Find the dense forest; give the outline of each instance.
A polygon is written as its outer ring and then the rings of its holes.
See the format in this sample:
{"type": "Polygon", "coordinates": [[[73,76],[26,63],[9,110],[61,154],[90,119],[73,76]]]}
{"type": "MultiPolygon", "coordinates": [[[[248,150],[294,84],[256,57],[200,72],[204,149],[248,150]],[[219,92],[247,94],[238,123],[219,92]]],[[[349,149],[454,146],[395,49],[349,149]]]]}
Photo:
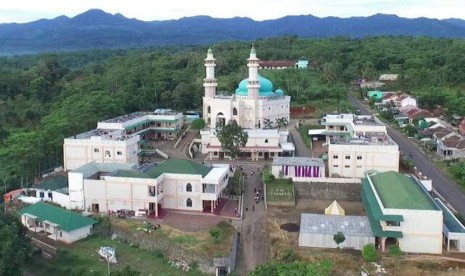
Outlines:
{"type": "MultiPolygon", "coordinates": [[[[178,46],[170,48],[158,48],[131,50],[118,50],[60,53],[0,58],[0,183],[10,189],[20,185],[30,185],[40,172],[61,164],[63,138],[95,127],[97,121],[125,113],[164,107],[179,110],[201,109],[203,90],[205,47],[191,46],[178,46]]],[[[465,41],[460,39],[444,39],[400,37],[372,37],[361,39],[336,38],[306,40],[291,36],[256,40],[254,44],[259,58],[265,60],[296,59],[304,55],[311,61],[313,70],[294,70],[264,71],[260,73],[272,80],[276,88],[280,88],[293,97],[293,104],[305,104],[310,101],[334,99],[341,100],[357,78],[364,77],[375,79],[382,73],[398,73],[402,78],[393,89],[404,90],[419,97],[421,106],[428,107],[439,105],[446,107],[446,115],[455,114],[465,115],[465,41]]],[[[246,62],[251,44],[243,42],[225,42],[212,46],[217,62],[216,72],[219,83],[218,90],[222,93],[232,93],[241,79],[247,76],[246,62]]]]}

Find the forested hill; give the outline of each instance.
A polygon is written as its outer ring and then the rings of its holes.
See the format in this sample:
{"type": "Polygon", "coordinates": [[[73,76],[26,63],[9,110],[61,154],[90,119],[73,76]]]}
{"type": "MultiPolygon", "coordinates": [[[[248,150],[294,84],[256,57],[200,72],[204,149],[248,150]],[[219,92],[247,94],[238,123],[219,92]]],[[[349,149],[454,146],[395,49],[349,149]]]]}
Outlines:
{"type": "Polygon", "coordinates": [[[369,36],[394,35],[465,38],[465,20],[451,19],[441,20],[424,18],[410,19],[390,15],[378,14],[367,17],[338,18],[334,17],[319,18],[311,15],[289,16],[273,20],[257,21],[247,18],[239,18],[221,19],[204,16],[187,17],[177,20],[155,21],[147,22],[134,19],[129,19],[120,14],[111,15],[100,10],[90,10],[72,18],[62,16],[49,20],[45,19],[23,24],[0,24],[0,55],[22,54],[49,51],[64,51],[103,48],[130,48],[134,47],[182,44],[186,45],[195,44],[208,44],[220,41],[233,40],[250,40],[285,35],[294,35],[304,38],[320,38],[338,36],[344,36],[355,38],[369,36]]]}

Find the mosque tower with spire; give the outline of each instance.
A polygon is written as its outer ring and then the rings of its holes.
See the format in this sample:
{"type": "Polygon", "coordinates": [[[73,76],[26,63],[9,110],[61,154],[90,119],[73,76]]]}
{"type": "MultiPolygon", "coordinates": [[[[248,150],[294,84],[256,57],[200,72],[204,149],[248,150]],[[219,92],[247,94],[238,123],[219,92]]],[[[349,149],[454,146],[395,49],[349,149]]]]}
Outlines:
{"type": "Polygon", "coordinates": [[[232,119],[236,120],[243,128],[250,129],[262,129],[266,127],[264,121],[275,123],[277,119],[286,118],[289,122],[290,100],[290,96],[286,96],[282,90],[278,89],[274,90],[273,85],[271,81],[259,75],[258,70],[260,61],[257,57],[255,48],[252,46],[249,56],[247,60],[248,74],[247,78],[240,82],[234,94],[217,92],[217,81],[215,77],[215,59],[211,48],[208,49],[205,61],[206,75],[204,79],[203,116],[207,126],[214,129],[222,125],[226,124],[232,119]]]}

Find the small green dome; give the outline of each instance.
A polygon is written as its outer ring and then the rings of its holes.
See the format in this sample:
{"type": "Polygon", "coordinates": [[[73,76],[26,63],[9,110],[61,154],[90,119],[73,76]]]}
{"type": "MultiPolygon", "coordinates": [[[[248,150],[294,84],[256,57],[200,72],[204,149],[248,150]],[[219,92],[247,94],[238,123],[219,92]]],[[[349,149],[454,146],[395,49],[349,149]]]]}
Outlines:
{"type": "Polygon", "coordinates": [[[276,95],[283,96],[284,95],[284,91],[280,89],[277,89],[275,92],[276,95]]]}
{"type": "MultiPolygon", "coordinates": [[[[271,96],[275,95],[273,92],[273,85],[271,81],[259,75],[258,75],[260,87],[259,90],[259,96],[262,97],[271,96]]],[[[247,79],[245,79],[240,82],[238,87],[236,90],[236,95],[242,96],[246,96],[248,95],[247,84],[247,79]]]]}

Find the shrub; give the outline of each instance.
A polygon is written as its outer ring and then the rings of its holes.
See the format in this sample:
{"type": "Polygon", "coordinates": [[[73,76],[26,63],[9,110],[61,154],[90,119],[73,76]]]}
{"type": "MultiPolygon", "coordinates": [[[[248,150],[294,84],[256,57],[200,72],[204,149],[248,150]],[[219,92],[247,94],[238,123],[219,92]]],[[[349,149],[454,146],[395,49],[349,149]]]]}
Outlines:
{"type": "Polygon", "coordinates": [[[220,228],[216,227],[215,227],[211,229],[210,229],[209,233],[211,237],[212,237],[214,242],[218,242],[221,235],[221,231],[220,228]]]}
{"type": "Polygon", "coordinates": [[[337,245],[338,248],[340,248],[340,244],[344,242],[345,240],[346,239],[344,234],[342,234],[344,233],[340,231],[336,233],[333,237],[333,239],[337,245]]]}
{"type": "Polygon", "coordinates": [[[368,244],[364,246],[362,250],[362,256],[365,261],[369,262],[373,262],[377,261],[379,257],[378,254],[378,253],[374,245],[372,244],[368,244]]]}
{"type": "Polygon", "coordinates": [[[393,257],[399,257],[403,254],[398,245],[392,245],[388,247],[389,255],[393,257]]]}
{"type": "Polygon", "coordinates": [[[284,250],[280,257],[280,260],[285,263],[289,263],[293,262],[297,260],[297,255],[293,249],[289,248],[288,248],[284,250]]]}

